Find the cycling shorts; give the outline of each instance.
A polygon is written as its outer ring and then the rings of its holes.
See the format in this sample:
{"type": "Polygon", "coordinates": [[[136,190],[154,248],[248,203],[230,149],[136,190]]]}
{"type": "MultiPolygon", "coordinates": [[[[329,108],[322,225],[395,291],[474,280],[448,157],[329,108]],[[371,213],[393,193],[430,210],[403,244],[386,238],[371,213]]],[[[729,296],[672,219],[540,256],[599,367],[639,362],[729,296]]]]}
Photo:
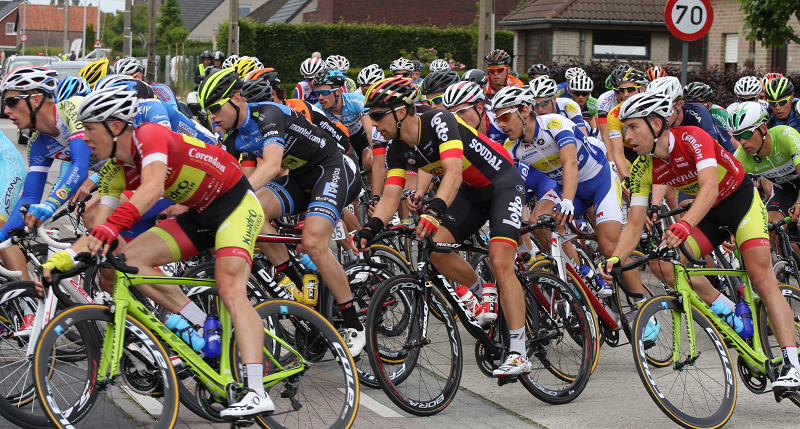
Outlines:
{"type": "MultiPolygon", "coordinates": [[[[596,220],[596,225],[608,221],[614,221],[622,223],[621,196],[621,191],[617,176],[612,170],[607,162],[598,174],[593,178],[579,184],[573,204],[575,210],[574,217],[580,217],[591,205],[594,209],[596,220]]],[[[563,198],[563,185],[558,184],[553,190],[558,194],[559,198],[563,198]]]]}
{"type": "Polygon", "coordinates": [[[789,216],[789,209],[797,202],[800,195],[800,191],[796,188],[779,188],[773,184],[772,194],[766,204],[766,208],[768,212],[780,212],[784,217],[789,216]]]}
{"type": "Polygon", "coordinates": [[[366,132],[362,127],[360,130],[353,134],[349,136],[349,140],[352,147],[359,159],[360,159],[364,151],[370,148],[369,141],[366,132]]]}
{"type": "Polygon", "coordinates": [[[500,180],[480,188],[470,187],[462,184],[454,200],[447,210],[441,225],[448,229],[457,243],[461,243],[479,230],[489,220],[491,241],[507,242],[517,248],[519,239],[522,213],[525,197],[524,187],[521,176],[512,171],[500,180]]]}
{"type": "Polygon", "coordinates": [[[217,257],[232,256],[243,257],[252,267],[252,257],[256,239],[262,228],[265,217],[261,206],[246,177],[242,177],[230,190],[213,200],[201,214],[192,208],[176,217],[161,222],[150,230],[163,239],[170,248],[174,262],[194,256],[203,251],[215,248],[217,257]]]}
{"type": "Polygon", "coordinates": [[[734,233],[738,245],[742,251],[752,247],[770,245],[767,227],[768,219],[766,210],[751,180],[744,180],[733,193],[711,208],[708,213],[700,223],[692,229],[686,242],[696,258],[708,255],[715,248],[731,238],[728,233],[719,228],[723,226],[730,228],[734,233]]]}
{"type": "Polygon", "coordinates": [[[336,161],[317,166],[315,170],[299,175],[292,173],[269,182],[265,187],[274,192],[281,204],[281,216],[287,216],[308,211],[306,217],[315,216],[321,216],[330,220],[335,227],[348,203],[354,201],[358,196],[361,190],[361,178],[352,159],[344,155],[336,161]],[[316,170],[319,174],[313,174],[316,170]]]}
{"type": "Polygon", "coordinates": [[[538,170],[523,162],[517,161],[517,166],[524,183],[526,194],[525,204],[529,203],[535,195],[538,200],[550,200],[557,204],[560,202],[560,198],[552,190],[558,185],[555,180],[551,179],[538,170]]]}

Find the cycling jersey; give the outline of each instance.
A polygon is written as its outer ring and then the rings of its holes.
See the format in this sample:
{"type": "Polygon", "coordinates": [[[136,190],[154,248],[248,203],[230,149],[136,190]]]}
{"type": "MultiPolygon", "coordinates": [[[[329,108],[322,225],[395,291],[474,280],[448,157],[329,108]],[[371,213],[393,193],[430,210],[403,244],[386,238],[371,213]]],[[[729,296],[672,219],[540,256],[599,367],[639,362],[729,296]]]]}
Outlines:
{"type": "Polygon", "coordinates": [[[307,120],[321,128],[336,142],[341,152],[348,155],[351,151],[351,145],[349,139],[349,132],[346,126],[340,122],[330,120],[325,114],[323,110],[305,101],[297,99],[288,99],[284,104],[306,117],[307,120]]]}
{"type": "Polygon", "coordinates": [[[312,90],[310,85],[307,81],[303,80],[298,83],[295,88],[294,98],[303,100],[308,102],[314,104],[318,102],[318,98],[314,91],[312,90]]]}
{"type": "Polygon", "coordinates": [[[160,101],[168,117],[169,125],[172,131],[176,132],[196,138],[208,144],[217,144],[217,137],[209,131],[195,120],[189,118],[181,112],[164,101],[160,101]]]}
{"type": "Polygon", "coordinates": [[[784,120],[780,119],[775,115],[773,115],[768,124],[769,127],[782,126],[788,126],[800,131],[800,119],[793,108],[790,112],[788,117],[784,120]]]}
{"type": "Polygon", "coordinates": [[[555,96],[558,98],[564,98],[571,99],[573,98],[571,94],[569,93],[568,88],[568,82],[564,82],[557,84],[557,90],[555,96]]]}
{"type": "Polygon", "coordinates": [[[560,197],[552,190],[558,185],[555,181],[549,178],[537,169],[533,168],[528,164],[523,162],[518,162],[518,169],[526,190],[525,204],[529,203],[533,198],[534,194],[540,200],[548,200],[553,201],[557,205],[560,201],[560,197]]]}
{"type": "Polygon", "coordinates": [[[486,129],[484,134],[492,140],[502,145],[508,138],[506,134],[502,132],[502,131],[497,123],[495,118],[495,114],[491,110],[486,110],[485,114],[486,122],[486,129]]]}
{"type": "Polygon", "coordinates": [[[756,162],[755,157],[746,153],[742,145],[735,151],[734,155],[742,164],[746,172],[760,175],[775,183],[774,187],[790,189],[796,192],[800,187],[800,179],[796,172],[796,167],[800,162],[800,134],[792,127],[781,125],[771,128],[767,131],[771,138],[771,149],[768,155],[759,157],[760,161],[756,162]]]}
{"type": "MultiPolygon", "coordinates": [[[[523,82],[517,78],[514,77],[509,74],[507,77],[506,84],[503,86],[520,87],[524,86],[523,82]]],[[[495,90],[492,84],[489,80],[483,88],[485,94],[489,95],[490,94],[494,94],[499,90],[495,90]]]]}
{"type": "Polygon", "coordinates": [[[619,104],[616,97],[615,91],[610,90],[598,96],[597,103],[597,107],[599,122],[602,123],[606,123],[606,118],[609,112],[615,108],[619,104]]]}
{"type": "MultiPolygon", "coordinates": [[[[513,158],[529,164],[533,167],[541,171],[547,176],[559,183],[563,183],[563,169],[560,158],[559,150],[567,145],[572,144],[576,146],[579,172],[578,173],[578,182],[585,182],[594,179],[607,163],[606,159],[596,146],[590,143],[588,139],[571,120],[555,114],[535,116],[535,132],[532,144],[519,140],[513,142],[507,141],[505,146],[511,154],[513,158]]],[[[530,119],[528,129],[530,131],[530,119]]]]}
{"type": "Polygon", "coordinates": [[[0,221],[4,222],[8,220],[12,210],[16,205],[22,191],[24,180],[26,175],[25,164],[21,155],[8,138],[0,130],[0,189],[3,193],[2,202],[0,205],[0,221]]]}
{"type": "Polygon", "coordinates": [[[178,111],[179,109],[176,98],[173,92],[169,86],[163,83],[151,83],[153,84],[148,84],[157,96],[159,100],[166,103],[178,111]]]}
{"type": "Polygon", "coordinates": [[[730,141],[730,135],[724,130],[719,130],[714,123],[713,119],[708,109],[698,104],[684,103],[683,109],[683,120],[680,126],[696,126],[704,130],[710,135],[728,152],[733,153],[736,149],[730,141]]]}
{"type": "Polygon", "coordinates": [[[598,115],[598,100],[590,95],[587,99],[587,103],[581,108],[581,114],[584,120],[587,120],[598,115]]]}
{"type": "Polygon", "coordinates": [[[710,109],[710,113],[716,125],[719,127],[727,130],[728,124],[728,119],[729,115],[728,111],[723,108],[719,105],[713,104],[710,109]]]}
{"type": "Polygon", "coordinates": [[[652,185],[657,184],[664,184],[678,189],[691,196],[697,196],[699,189],[697,178],[699,170],[710,167],[716,168],[718,181],[718,196],[714,204],[718,203],[733,193],[744,180],[745,170],[741,163],[712,139],[709,134],[694,126],[671,127],[669,137],[669,160],[664,160],[655,156],[639,156],[632,164],[630,178],[631,205],[647,206],[652,185]]]}
{"type": "Polygon", "coordinates": [[[328,109],[324,109],[318,101],[314,106],[322,110],[326,116],[332,120],[343,123],[348,129],[351,136],[363,129],[363,127],[360,119],[368,113],[369,109],[364,106],[364,95],[344,93],[340,95],[341,104],[341,113],[337,115],[328,109]]]}
{"type": "Polygon", "coordinates": [[[354,93],[358,87],[353,79],[350,78],[345,76],[344,81],[345,79],[345,84],[342,88],[344,93],[354,93]]]}
{"type": "Polygon", "coordinates": [[[583,118],[580,106],[574,100],[563,98],[556,98],[554,105],[555,107],[555,113],[565,117],[571,121],[577,126],[584,127],[589,131],[589,127],[583,118]]]}
{"type": "Polygon", "coordinates": [[[625,128],[623,122],[619,119],[619,115],[621,107],[624,102],[623,103],[617,104],[608,114],[606,118],[609,130],[609,138],[623,138],[623,146],[627,148],[631,148],[631,144],[625,137],[625,128]]]}
{"type": "Polygon", "coordinates": [[[155,123],[171,129],[171,123],[165,107],[159,99],[139,99],[138,111],[136,116],[133,121],[134,125],[138,126],[144,123],[155,123]]]}

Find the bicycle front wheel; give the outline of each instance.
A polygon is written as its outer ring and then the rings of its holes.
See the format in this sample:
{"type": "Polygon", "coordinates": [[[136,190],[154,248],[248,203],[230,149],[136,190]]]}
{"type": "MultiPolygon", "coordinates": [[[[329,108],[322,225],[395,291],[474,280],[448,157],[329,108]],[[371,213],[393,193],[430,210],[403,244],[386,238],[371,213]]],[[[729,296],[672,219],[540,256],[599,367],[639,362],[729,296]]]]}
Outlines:
{"type": "Polygon", "coordinates": [[[43,331],[34,353],[34,370],[36,385],[41,405],[54,427],[75,429],[95,427],[101,422],[105,427],[124,428],[170,428],[176,423],[179,403],[176,377],[168,355],[158,339],[142,324],[128,315],[126,323],[125,341],[121,358],[119,384],[99,386],[97,381],[103,345],[102,331],[114,322],[108,306],[86,305],[71,308],[54,318],[43,331]],[[78,331],[85,347],[85,359],[64,361],[57,350],[71,344],[72,333],[78,331]]]}
{"type": "Polygon", "coordinates": [[[720,334],[710,321],[696,308],[692,307],[694,339],[690,339],[687,333],[686,318],[682,311],[682,305],[674,296],[657,296],[647,301],[641,308],[633,326],[633,352],[636,368],[647,391],[658,407],[672,420],[686,428],[718,428],[725,424],[731,416],[735,406],[737,391],[735,371],[730,355],[720,334]],[[676,347],[678,352],[678,359],[671,365],[660,367],[650,364],[650,356],[662,362],[671,358],[676,347]],[[696,355],[691,355],[690,340],[695,341],[696,355]]]}

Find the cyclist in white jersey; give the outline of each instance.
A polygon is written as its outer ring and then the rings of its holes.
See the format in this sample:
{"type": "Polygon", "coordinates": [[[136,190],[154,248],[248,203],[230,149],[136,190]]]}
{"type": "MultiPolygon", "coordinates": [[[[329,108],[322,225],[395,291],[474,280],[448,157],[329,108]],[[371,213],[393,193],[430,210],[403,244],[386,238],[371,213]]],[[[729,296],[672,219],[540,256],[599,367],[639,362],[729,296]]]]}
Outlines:
{"type": "Polygon", "coordinates": [[[590,136],[589,127],[583,119],[580,106],[574,101],[570,99],[556,97],[557,89],[556,81],[545,76],[540,76],[530,82],[530,91],[534,101],[533,107],[536,114],[539,115],[558,114],[568,119],[576,125],[585,136],[590,136]]]}
{"type": "Polygon", "coordinates": [[[301,64],[300,71],[305,80],[298,82],[295,88],[295,98],[309,102],[311,105],[318,101],[317,97],[314,93],[313,79],[315,75],[325,69],[325,62],[319,58],[312,57],[307,59],[301,64]]]}

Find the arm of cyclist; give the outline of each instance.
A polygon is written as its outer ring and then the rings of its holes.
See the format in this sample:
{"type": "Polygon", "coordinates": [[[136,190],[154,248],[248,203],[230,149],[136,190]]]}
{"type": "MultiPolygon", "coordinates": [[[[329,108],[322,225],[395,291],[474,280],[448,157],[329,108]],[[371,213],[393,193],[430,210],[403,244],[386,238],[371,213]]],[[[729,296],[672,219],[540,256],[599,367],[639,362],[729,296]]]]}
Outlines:
{"type": "Polygon", "coordinates": [[[422,206],[421,201],[427,192],[434,176],[419,169],[417,177],[417,188],[406,200],[407,205],[410,210],[417,212],[421,210],[422,206]]]}
{"type": "Polygon", "coordinates": [[[671,226],[663,235],[664,243],[670,248],[675,248],[688,238],[690,230],[700,222],[706,215],[716,200],[718,195],[718,186],[717,167],[715,166],[704,168],[698,171],[698,179],[699,191],[695,198],[691,208],[682,217],[681,221],[671,226]]]}
{"type": "Polygon", "coordinates": [[[632,205],[629,210],[628,221],[612,254],[613,256],[607,260],[603,268],[600,272],[604,280],[610,284],[612,280],[610,273],[613,266],[621,261],[625,261],[637,246],[640,240],[646,216],[647,207],[639,205],[632,205]]]}
{"type": "Polygon", "coordinates": [[[40,202],[42,197],[46,182],[48,173],[53,161],[53,158],[47,158],[38,153],[37,147],[34,143],[30,143],[28,151],[28,163],[30,166],[23,185],[23,190],[21,195],[13,209],[9,213],[9,217],[5,224],[0,229],[0,241],[4,241],[9,238],[7,232],[12,229],[25,225],[25,217],[20,214],[21,207],[26,204],[36,204],[40,202]]]}
{"type": "MultiPolygon", "coordinates": [[[[32,228],[40,226],[44,221],[48,220],[61,205],[68,201],[88,176],[91,154],[91,150],[86,143],[79,137],[75,137],[70,140],[69,146],[72,165],[65,179],[60,187],[54,187],[49,197],[42,203],[31,206],[25,218],[26,227],[32,228]]],[[[82,135],[82,133],[77,133],[75,135],[82,135]]]]}
{"type": "Polygon", "coordinates": [[[626,162],[623,140],[620,136],[614,138],[610,138],[611,147],[613,155],[617,169],[617,173],[623,186],[623,191],[628,195],[630,195],[630,191],[624,186],[624,178],[629,176],[630,174],[629,168],[626,162]]]}
{"type": "Polygon", "coordinates": [[[93,173],[90,177],[85,180],[81,186],[77,189],[75,193],[70,200],[71,205],[76,203],[76,202],[84,200],[96,187],[99,177],[97,173],[93,173]]]}
{"type": "Polygon", "coordinates": [[[268,182],[279,176],[281,172],[281,164],[284,153],[284,147],[280,144],[270,144],[264,148],[262,158],[263,161],[259,163],[252,174],[248,178],[253,189],[260,189],[265,186],[268,182]]]}
{"type": "MultiPolygon", "coordinates": [[[[444,158],[441,162],[444,173],[435,198],[428,206],[425,212],[422,216],[416,230],[417,238],[424,239],[429,235],[436,232],[445,214],[447,207],[452,204],[457,194],[462,182],[462,161],[461,157],[444,158]]],[[[422,188],[419,184],[418,187],[418,195],[422,188]]]]}
{"type": "Polygon", "coordinates": [[[360,118],[362,125],[368,141],[368,147],[362,153],[361,158],[364,168],[374,168],[374,160],[375,154],[373,149],[373,145],[372,134],[370,130],[372,130],[373,126],[372,120],[366,115],[360,118]]]}
{"type": "Polygon", "coordinates": [[[652,226],[653,222],[657,221],[658,211],[657,207],[660,207],[661,202],[664,198],[666,194],[667,189],[667,185],[653,185],[651,190],[652,194],[651,207],[656,210],[652,210],[652,217],[646,217],[646,222],[648,226],[652,226]]]}
{"type": "Polygon", "coordinates": [[[573,203],[577,191],[579,170],[577,156],[577,146],[574,144],[565,144],[559,151],[559,155],[561,160],[563,171],[563,188],[561,201],[557,206],[556,212],[554,214],[554,218],[558,224],[563,225],[571,221],[574,214],[574,208],[573,203]]]}

